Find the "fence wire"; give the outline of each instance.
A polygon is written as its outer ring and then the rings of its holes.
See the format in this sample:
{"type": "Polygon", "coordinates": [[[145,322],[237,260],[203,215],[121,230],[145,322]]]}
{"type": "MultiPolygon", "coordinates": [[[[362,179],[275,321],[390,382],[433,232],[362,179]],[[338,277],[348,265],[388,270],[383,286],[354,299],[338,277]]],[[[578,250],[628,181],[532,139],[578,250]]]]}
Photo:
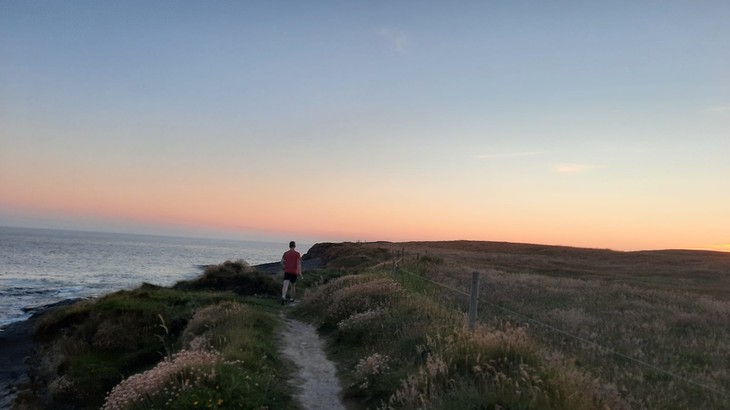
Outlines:
{"type": "Polygon", "coordinates": [[[461,290],[456,289],[440,283],[432,280],[421,275],[398,268],[398,273],[403,272],[419,278],[425,281],[429,282],[438,286],[466,296],[470,296],[470,294],[461,290]]]}
{"type": "MultiPolygon", "coordinates": [[[[479,302],[490,306],[527,321],[543,327],[580,342],[600,349],[616,356],[644,367],[664,374],[675,379],[714,393],[726,399],[730,399],[730,394],[707,385],[695,381],[642,360],[629,356],[609,347],[573,334],[546,323],[500,305],[492,303],[487,301],[479,300],[479,302]]],[[[416,273],[411,272],[398,267],[397,273],[403,272],[448,290],[468,297],[470,294],[461,290],[453,288],[425,277],[416,273]]]]}

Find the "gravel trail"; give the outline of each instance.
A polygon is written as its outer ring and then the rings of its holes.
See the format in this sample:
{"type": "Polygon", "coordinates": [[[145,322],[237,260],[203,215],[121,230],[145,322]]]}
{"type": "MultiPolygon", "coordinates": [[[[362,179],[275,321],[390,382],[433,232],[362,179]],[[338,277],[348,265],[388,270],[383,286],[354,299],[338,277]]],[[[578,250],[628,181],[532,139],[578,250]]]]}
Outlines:
{"type": "Polygon", "coordinates": [[[281,337],[284,356],[296,364],[298,368],[294,370],[293,384],[298,387],[296,396],[304,408],[310,410],[346,410],[340,398],[341,389],[334,364],[326,358],[323,348],[324,344],[313,326],[299,321],[287,319],[281,337]]]}

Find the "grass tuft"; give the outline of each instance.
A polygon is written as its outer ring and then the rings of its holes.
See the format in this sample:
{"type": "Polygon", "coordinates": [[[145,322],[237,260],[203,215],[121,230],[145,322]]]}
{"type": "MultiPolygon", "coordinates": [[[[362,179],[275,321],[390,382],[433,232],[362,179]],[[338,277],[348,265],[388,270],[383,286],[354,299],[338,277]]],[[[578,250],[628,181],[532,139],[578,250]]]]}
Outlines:
{"type": "Polygon", "coordinates": [[[259,272],[251,267],[244,261],[240,260],[236,261],[227,261],[219,265],[213,265],[206,268],[202,276],[194,280],[188,281],[181,281],[174,285],[172,289],[198,291],[202,290],[213,291],[231,291],[239,295],[276,295],[280,288],[278,283],[272,278],[270,274],[259,272]]]}

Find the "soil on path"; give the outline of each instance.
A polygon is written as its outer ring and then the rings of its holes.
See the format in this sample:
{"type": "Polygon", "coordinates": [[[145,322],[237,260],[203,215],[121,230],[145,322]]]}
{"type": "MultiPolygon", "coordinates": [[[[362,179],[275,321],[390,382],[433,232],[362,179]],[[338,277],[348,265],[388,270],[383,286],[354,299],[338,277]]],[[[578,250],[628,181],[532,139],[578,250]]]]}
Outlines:
{"type": "Polygon", "coordinates": [[[292,384],[297,388],[296,396],[304,409],[313,410],[345,410],[340,397],[341,389],[334,364],[326,358],[323,348],[324,344],[313,326],[299,321],[287,319],[281,340],[284,356],[296,364],[297,368],[294,372],[292,384]]]}

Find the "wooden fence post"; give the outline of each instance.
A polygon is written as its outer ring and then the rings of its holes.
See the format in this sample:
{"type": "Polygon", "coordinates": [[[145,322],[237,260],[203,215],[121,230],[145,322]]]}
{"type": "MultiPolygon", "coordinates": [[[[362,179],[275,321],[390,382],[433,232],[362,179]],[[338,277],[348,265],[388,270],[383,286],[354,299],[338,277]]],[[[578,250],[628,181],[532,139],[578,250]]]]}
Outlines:
{"type": "Polygon", "coordinates": [[[477,313],[478,305],[479,283],[479,273],[475,271],[472,274],[471,290],[470,297],[468,319],[468,326],[470,330],[474,329],[476,325],[477,313]]]}
{"type": "Polygon", "coordinates": [[[392,273],[393,279],[394,281],[397,279],[398,263],[398,259],[393,258],[392,273]]]}

